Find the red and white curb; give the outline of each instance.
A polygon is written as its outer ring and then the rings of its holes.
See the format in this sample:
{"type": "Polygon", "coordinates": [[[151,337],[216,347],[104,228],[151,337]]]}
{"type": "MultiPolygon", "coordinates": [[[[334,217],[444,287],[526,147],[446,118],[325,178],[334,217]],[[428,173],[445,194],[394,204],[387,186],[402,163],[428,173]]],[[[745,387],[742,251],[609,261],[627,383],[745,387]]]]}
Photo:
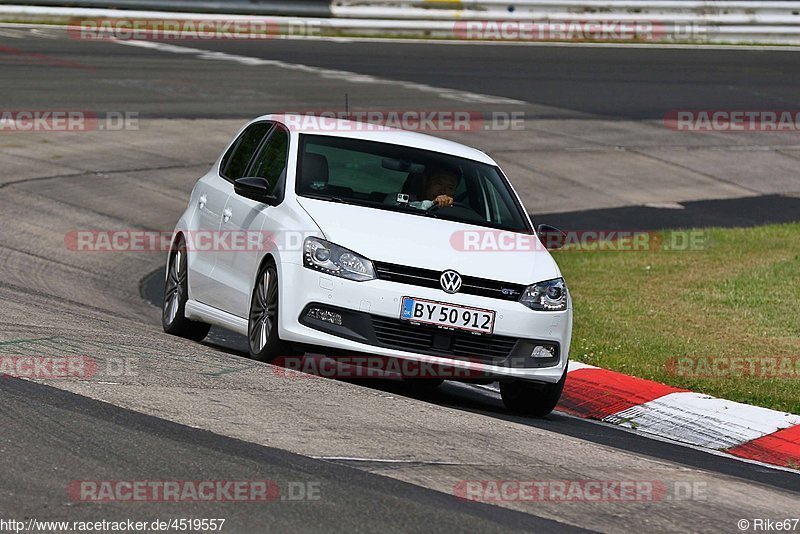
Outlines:
{"type": "Polygon", "coordinates": [[[571,362],[563,394],[557,410],[583,418],[595,419],[633,429],[639,432],[726,453],[739,457],[789,468],[800,469],[800,416],[713,397],[576,362],[571,362]]]}

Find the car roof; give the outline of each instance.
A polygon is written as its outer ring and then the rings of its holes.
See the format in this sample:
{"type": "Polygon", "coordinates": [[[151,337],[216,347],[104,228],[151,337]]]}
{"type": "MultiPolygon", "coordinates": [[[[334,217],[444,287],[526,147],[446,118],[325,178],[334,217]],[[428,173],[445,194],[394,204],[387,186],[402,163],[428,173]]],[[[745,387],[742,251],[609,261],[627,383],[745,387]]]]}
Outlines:
{"type": "Polygon", "coordinates": [[[270,120],[282,123],[293,133],[315,135],[333,136],[381,142],[422,149],[452,155],[496,166],[496,162],[484,152],[459,143],[420,133],[372,124],[365,128],[366,123],[337,118],[323,116],[324,126],[320,126],[316,116],[290,113],[274,113],[257,117],[252,122],[260,120],[270,120]]]}

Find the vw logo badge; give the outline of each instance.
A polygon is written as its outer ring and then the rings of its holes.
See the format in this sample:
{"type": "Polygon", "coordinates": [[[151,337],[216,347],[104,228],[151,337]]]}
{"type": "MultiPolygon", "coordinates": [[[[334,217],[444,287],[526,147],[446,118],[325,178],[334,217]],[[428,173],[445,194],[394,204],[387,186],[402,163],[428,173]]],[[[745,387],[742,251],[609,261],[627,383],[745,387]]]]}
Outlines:
{"type": "Polygon", "coordinates": [[[460,275],[455,270],[445,270],[440,277],[440,283],[443,290],[448,293],[451,294],[457,293],[460,289],[462,285],[462,280],[460,275]]]}

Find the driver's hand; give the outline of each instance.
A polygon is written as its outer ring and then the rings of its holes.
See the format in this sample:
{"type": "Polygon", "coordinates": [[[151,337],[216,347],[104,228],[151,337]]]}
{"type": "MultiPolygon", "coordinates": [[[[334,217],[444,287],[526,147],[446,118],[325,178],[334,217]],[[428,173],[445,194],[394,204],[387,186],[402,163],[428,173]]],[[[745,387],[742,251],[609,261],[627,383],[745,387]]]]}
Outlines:
{"type": "Polygon", "coordinates": [[[452,206],[454,200],[453,197],[446,195],[439,195],[432,201],[440,207],[452,206]]]}

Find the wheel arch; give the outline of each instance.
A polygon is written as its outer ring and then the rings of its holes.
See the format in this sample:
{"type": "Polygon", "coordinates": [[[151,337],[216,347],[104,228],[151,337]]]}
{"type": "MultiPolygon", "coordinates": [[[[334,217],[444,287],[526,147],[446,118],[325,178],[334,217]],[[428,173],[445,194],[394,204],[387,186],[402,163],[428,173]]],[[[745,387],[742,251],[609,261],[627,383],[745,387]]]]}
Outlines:
{"type": "Polygon", "coordinates": [[[271,263],[275,266],[278,273],[279,295],[281,291],[281,287],[280,285],[282,280],[280,263],[273,252],[270,251],[265,253],[259,260],[257,269],[253,273],[250,280],[249,295],[250,293],[250,302],[248,302],[248,308],[249,310],[252,303],[252,300],[259,274],[265,266],[271,263]]]}
{"type": "Polygon", "coordinates": [[[184,230],[176,230],[173,234],[167,254],[167,264],[168,266],[177,249],[177,244],[180,239],[185,241],[184,230]]]}

